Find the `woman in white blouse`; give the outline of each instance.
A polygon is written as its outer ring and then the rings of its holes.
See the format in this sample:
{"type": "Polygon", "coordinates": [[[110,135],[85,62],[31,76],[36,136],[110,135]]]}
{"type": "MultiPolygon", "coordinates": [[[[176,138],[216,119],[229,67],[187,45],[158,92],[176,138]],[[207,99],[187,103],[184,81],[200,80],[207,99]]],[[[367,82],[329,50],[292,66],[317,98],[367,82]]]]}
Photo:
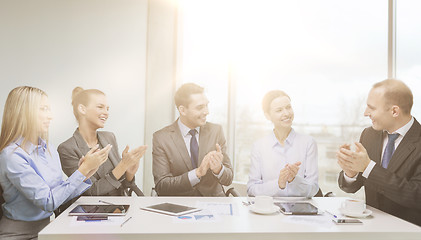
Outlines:
{"type": "Polygon", "coordinates": [[[266,118],[272,122],[274,126],[273,131],[265,137],[256,141],[253,145],[251,153],[251,164],[248,185],[248,196],[254,196],[263,195],[275,197],[312,197],[319,191],[318,181],[317,145],[314,139],[309,136],[295,132],[292,126],[294,114],[291,104],[291,99],[285,92],[278,90],[274,90],[267,93],[263,98],[262,107],[266,118]]]}

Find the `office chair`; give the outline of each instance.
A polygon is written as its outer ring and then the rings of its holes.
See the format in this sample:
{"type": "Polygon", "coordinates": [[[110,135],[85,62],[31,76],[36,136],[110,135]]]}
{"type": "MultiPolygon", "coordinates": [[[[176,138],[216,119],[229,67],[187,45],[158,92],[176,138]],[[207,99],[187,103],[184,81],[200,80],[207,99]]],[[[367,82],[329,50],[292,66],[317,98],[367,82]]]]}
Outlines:
{"type": "MultiPolygon", "coordinates": [[[[226,197],[229,197],[231,195],[233,197],[238,197],[241,195],[233,188],[235,187],[230,187],[232,188],[229,188],[226,192],[225,189],[223,189],[226,197]]],[[[157,197],[158,195],[155,189],[155,187],[153,187],[151,191],[151,196],[153,197],[157,197]]]]}
{"type": "Polygon", "coordinates": [[[144,193],[139,189],[137,185],[133,184],[134,185],[127,186],[127,188],[123,191],[125,192],[127,196],[132,196],[133,192],[138,196],[144,196],[144,193]]]}
{"type": "Polygon", "coordinates": [[[319,189],[315,196],[313,197],[335,197],[335,194],[333,192],[329,192],[323,195],[323,193],[320,187],[319,189]]]}
{"type": "Polygon", "coordinates": [[[232,187],[230,188],[229,189],[225,191],[225,190],[224,188],[225,195],[226,197],[230,197],[230,195],[233,197],[239,197],[240,195],[238,191],[234,189],[236,188],[232,187]]]}
{"type": "Polygon", "coordinates": [[[151,194],[152,197],[158,197],[158,193],[156,192],[155,187],[152,187],[151,194]]]}

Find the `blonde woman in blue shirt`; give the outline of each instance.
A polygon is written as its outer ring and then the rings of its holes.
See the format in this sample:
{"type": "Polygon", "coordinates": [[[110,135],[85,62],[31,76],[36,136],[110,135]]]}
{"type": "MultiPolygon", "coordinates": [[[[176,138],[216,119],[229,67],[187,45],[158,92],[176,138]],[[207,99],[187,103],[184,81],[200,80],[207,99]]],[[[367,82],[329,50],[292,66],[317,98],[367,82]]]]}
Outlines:
{"type": "Polygon", "coordinates": [[[266,118],[272,122],[274,126],[272,133],[254,143],[251,153],[251,164],[248,185],[248,195],[253,196],[263,195],[275,197],[313,197],[318,191],[318,178],[317,147],[316,142],[309,136],[297,133],[292,127],[294,116],[290,98],[285,92],[278,90],[267,92],[263,99],[262,106],[266,118]]]}
{"type": "Polygon", "coordinates": [[[97,146],[81,158],[79,167],[67,180],[63,180],[62,170],[58,154],[54,147],[49,144],[47,140],[49,125],[52,119],[47,94],[41,90],[33,87],[24,86],[13,89],[8,95],[4,109],[1,131],[0,142],[0,183],[3,191],[2,195],[5,201],[2,205],[3,215],[0,221],[0,239],[37,239],[38,232],[48,224],[53,211],[63,203],[79,195],[88,189],[91,185],[89,178],[107,158],[111,145],[99,150],[97,146]]]}

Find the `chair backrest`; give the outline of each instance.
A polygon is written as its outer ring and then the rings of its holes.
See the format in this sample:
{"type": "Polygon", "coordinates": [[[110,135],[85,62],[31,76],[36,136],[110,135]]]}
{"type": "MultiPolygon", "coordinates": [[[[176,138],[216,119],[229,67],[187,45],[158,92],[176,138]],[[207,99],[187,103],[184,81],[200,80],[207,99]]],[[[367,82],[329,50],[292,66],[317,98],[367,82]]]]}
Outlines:
{"type": "Polygon", "coordinates": [[[313,196],[315,197],[323,197],[323,194],[321,188],[319,188],[318,193],[317,191],[316,195],[313,196]]]}
{"type": "Polygon", "coordinates": [[[332,192],[329,192],[323,195],[323,193],[320,187],[319,190],[314,197],[333,197],[337,196],[332,192]]]}
{"type": "MultiPolygon", "coordinates": [[[[241,195],[233,188],[235,187],[233,187],[229,188],[229,189],[225,191],[225,188],[224,191],[226,196],[229,197],[230,195],[234,197],[238,197],[241,195]]],[[[154,187],[153,187],[151,191],[151,196],[153,197],[157,197],[158,195],[154,187]]]]}
{"type": "Polygon", "coordinates": [[[225,192],[229,192],[227,191],[231,188],[234,188],[238,195],[239,196],[245,197],[248,196],[247,185],[246,183],[233,181],[230,186],[224,186],[225,192]]]}
{"type": "Polygon", "coordinates": [[[158,193],[156,192],[155,187],[152,187],[151,192],[151,196],[154,197],[158,197],[158,193]]]}
{"type": "Polygon", "coordinates": [[[239,192],[235,190],[234,187],[229,188],[226,192],[225,190],[225,193],[226,197],[229,197],[231,195],[233,197],[238,197],[241,195],[238,193],[239,192]]]}
{"type": "Polygon", "coordinates": [[[1,185],[0,188],[0,220],[3,215],[3,210],[2,206],[5,201],[3,197],[3,191],[1,185]]]}
{"type": "Polygon", "coordinates": [[[128,196],[132,196],[133,192],[138,196],[144,196],[144,193],[135,185],[130,186],[127,190],[128,192],[128,196]]]}

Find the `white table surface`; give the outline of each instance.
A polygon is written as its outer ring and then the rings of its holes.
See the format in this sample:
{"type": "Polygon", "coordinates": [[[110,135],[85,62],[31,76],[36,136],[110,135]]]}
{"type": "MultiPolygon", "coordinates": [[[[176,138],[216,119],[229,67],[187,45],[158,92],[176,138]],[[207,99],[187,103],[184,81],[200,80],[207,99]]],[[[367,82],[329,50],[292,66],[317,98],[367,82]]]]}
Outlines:
{"type": "MultiPolygon", "coordinates": [[[[415,225],[373,208],[367,207],[374,212],[370,217],[359,219],[364,223],[360,225],[335,225],[331,220],[331,216],[325,213],[314,216],[290,216],[279,213],[268,215],[261,215],[251,212],[242,202],[250,199],[246,198],[192,197],[82,197],[39,233],[39,240],[56,239],[75,239],[80,240],[87,239],[91,240],[96,239],[106,240],[111,239],[189,239],[193,240],[212,239],[239,239],[244,240],[251,239],[255,240],[274,239],[338,239],[343,240],[348,239],[357,240],[368,239],[372,240],[377,239],[421,239],[421,228],[415,225]],[[235,215],[231,216],[219,216],[216,221],[193,221],[189,222],[175,221],[175,217],[142,210],[139,208],[164,202],[168,202],[191,206],[195,206],[199,202],[233,203],[235,215]],[[75,224],[74,217],[67,216],[69,211],[78,204],[97,204],[99,199],[117,204],[131,204],[130,208],[125,219],[132,217],[129,221],[122,226],[118,225],[102,225],[82,222],[75,224]]],[[[345,198],[325,197],[308,200],[322,210],[328,210],[341,217],[339,209],[345,198]]],[[[285,198],[277,200],[285,201],[285,198]]]]}

